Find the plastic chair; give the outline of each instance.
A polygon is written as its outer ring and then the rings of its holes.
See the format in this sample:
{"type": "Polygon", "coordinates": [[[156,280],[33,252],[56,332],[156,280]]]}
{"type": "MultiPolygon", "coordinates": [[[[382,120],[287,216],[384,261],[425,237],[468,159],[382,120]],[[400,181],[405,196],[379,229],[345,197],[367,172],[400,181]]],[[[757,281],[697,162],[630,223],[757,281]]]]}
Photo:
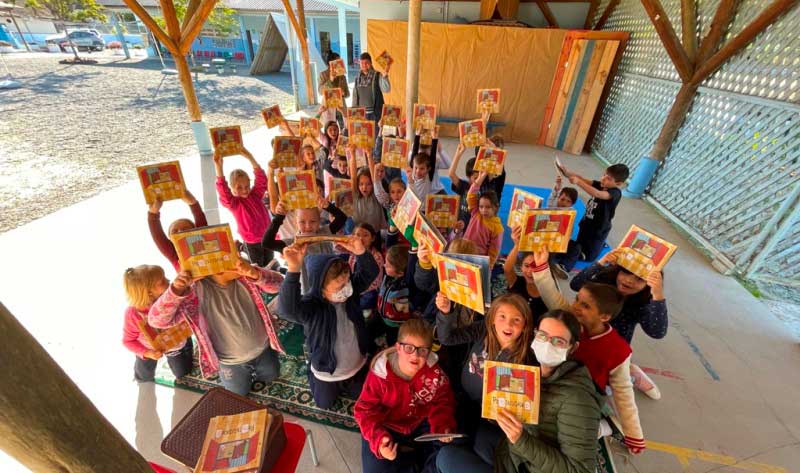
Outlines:
{"type": "Polygon", "coordinates": [[[286,434],[286,444],[276,463],[273,467],[271,473],[291,473],[295,472],[307,438],[308,439],[312,462],[316,468],[319,463],[313,439],[313,435],[311,431],[306,431],[303,427],[298,424],[288,422],[284,422],[284,430],[286,434]]]}

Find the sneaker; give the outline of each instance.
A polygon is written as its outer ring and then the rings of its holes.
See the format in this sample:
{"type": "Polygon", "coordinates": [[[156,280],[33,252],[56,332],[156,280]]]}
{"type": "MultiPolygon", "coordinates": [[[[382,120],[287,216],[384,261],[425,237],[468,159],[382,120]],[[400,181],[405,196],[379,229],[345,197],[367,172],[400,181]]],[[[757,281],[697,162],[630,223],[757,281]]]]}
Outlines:
{"type": "Polygon", "coordinates": [[[563,280],[567,280],[569,276],[568,272],[563,265],[559,264],[555,264],[551,266],[553,271],[553,272],[557,278],[563,280]]]}
{"type": "Polygon", "coordinates": [[[659,388],[655,384],[649,376],[647,376],[641,368],[634,364],[631,364],[630,371],[634,387],[642,392],[653,400],[659,400],[661,396],[659,388]]]}

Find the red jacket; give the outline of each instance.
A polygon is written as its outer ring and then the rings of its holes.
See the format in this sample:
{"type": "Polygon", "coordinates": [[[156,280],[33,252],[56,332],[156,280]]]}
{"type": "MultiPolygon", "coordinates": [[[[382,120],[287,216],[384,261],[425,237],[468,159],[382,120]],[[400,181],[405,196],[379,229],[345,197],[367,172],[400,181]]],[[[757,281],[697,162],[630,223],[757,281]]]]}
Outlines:
{"type": "Polygon", "coordinates": [[[582,331],[578,348],[572,357],[577,360],[582,362],[588,369],[593,380],[603,392],[609,384],[610,373],[627,360],[633,352],[627,343],[611,326],[607,326],[607,330],[603,333],[593,337],[589,337],[586,332],[582,331]]]}
{"type": "Polygon", "coordinates": [[[396,351],[394,347],[380,353],[375,357],[359,398],[354,407],[354,415],[363,436],[369,443],[371,451],[380,459],[379,447],[383,436],[393,437],[392,432],[407,435],[417,428],[427,418],[432,433],[456,432],[455,409],[455,399],[448,378],[437,363],[438,357],[432,353],[428,356],[427,362],[410,381],[406,381],[395,374],[389,365],[388,355],[396,351]]]}

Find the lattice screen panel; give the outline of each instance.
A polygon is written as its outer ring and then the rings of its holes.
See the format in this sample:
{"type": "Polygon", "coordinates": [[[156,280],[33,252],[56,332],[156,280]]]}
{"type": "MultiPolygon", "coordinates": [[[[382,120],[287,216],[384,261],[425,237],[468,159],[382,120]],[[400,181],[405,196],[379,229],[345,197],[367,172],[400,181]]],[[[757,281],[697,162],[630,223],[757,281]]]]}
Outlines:
{"type": "Polygon", "coordinates": [[[800,162],[800,113],[796,110],[768,106],[740,99],[735,96],[705,91],[698,94],[690,113],[661,169],[649,189],[650,195],[706,238],[719,250],[735,261],[762,229],[799,180],[800,162]]]}
{"type": "Polygon", "coordinates": [[[759,267],[755,276],[764,275],[780,280],[789,280],[800,281],[800,251],[797,250],[797,243],[800,242],[800,218],[795,218],[791,228],[770,253],[759,267]]]}

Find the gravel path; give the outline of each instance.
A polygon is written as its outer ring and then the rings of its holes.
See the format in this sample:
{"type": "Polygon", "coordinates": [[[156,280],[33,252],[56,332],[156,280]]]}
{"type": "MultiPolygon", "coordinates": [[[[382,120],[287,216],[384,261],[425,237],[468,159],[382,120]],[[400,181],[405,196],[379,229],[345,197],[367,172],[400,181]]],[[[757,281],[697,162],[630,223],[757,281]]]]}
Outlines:
{"type": "MultiPolygon", "coordinates": [[[[135,166],[182,156],[196,152],[182,93],[176,76],[167,76],[158,94],[153,96],[162,78],[160,62],[152,60],[122,60],[118,57],[91,55],[99,64],[74,66],[57,64],[67,55],[3,55],[13,77],[24,85],[21,89],[0,91],[0,233],[9,230],[135,178],[135,166]]],[[[277,103],[285,110],[293,106],[289,72],[256,77],[248,76],[240,69],[238,75],[200,74],[200,81],[194,85],[208,127],[240,123],[245,132],[264,124],[258,111],[265,106],[277,103]]]]}

